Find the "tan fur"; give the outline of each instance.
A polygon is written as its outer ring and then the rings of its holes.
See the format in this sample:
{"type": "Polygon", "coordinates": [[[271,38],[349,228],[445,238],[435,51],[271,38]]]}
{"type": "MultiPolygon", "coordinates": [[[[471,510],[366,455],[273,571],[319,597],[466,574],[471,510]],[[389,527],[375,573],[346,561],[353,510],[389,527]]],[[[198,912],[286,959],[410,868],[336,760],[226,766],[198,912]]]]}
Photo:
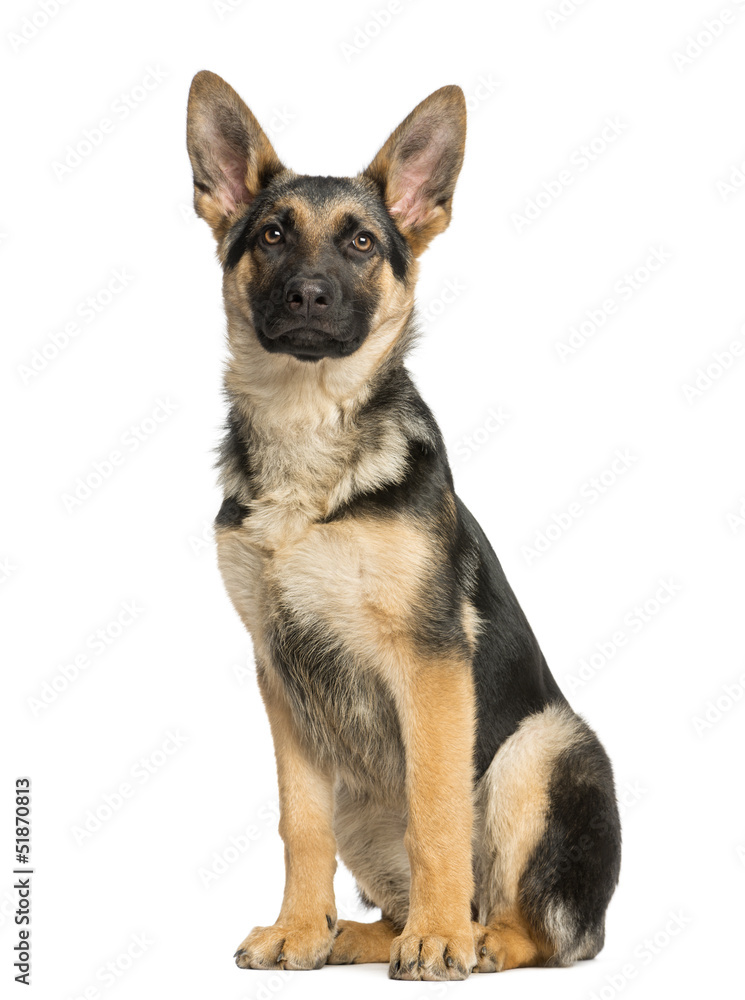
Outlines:
{"type": "MultiPolygon", "coordinates": [[[[319,440],[348,425],[367,398],[371,379],[390,355],[401,349],[401,334],[413,310],[413,281],[406,285],[396,281],[387,266],[380,275],[381,300],[372,322],[372,333],[354,354],[346,358],[324,358],[310,365],[291,356],[267,353],[257,340],[245,300],[246,274],[239,269],[226,275],[224,283],[225,306],[228,317],[230,357],[226,374],[226,387],[247,416],[268,435],[280,433],[282,440],[292,434],[313,430],[319,440]]],[[[334,464],[339,465],[338,452],[334,464]]]]}
{"type": "Polygon", "coordinates": [[[264,623],[268,621],[270,612],[266,591],[260,584],[266,559],[265,555],[256,546],[252,545],[246,533],[241,528],[219,529],[216,532],[218,564],[227,592],[242,622],[251,635],[257,660],[262,660],[268,657],[264,639],[265,634],[264,623]]]}
{"type": "MultiPolygon", "coordinates": [[[[272,222],[277,216],[286,211],[291,211],[293,218],[293,225],[299,234],[298,250],[302,252],[304,265],[311,272],[315,269],[319,256],[328,242],[330,233],[334,232],[349,215],[360,215],[360,205],[358,201],[340,195],[333,199],[327,199],[322,206],[313,204],[298,194],[292,193],[277,197],[272,203],[270,210],[257,220],[257,226],[272,222]]],[[[369,220],[365,221],[363,216],[362,225],[371,225],[369,220]]]]}
{"type": "Polygon", "coordinates": [[[544,965],[552,956],[559,936],[555,934],[552,945],[522,916],[519,899],[520,879],[545,829],[549,784],[558,754],[570,749],[583,738],[578,719],[568,707],[556,705],[527,717],[502,746],[476,788],[476,818],[473,844],[477,889],[476,898],[480,923],[475,923],[478,972],[492,972],[527,966],[544,965]]]}
{"type": "Polygon", "coordinates": [[[476,650],[479,635],[482,629],[482,625],[477,612],[472,603],[465,599],[462,606],[462,622],[464,633],[472,653],[476,650]]]}
{"type": "Polygon", "coordinates": [[[369,923],[345,920],[338,921],[337,932],[331,954],[328,959],[328,964],[388,963],[390,958],[391,944],[397,933],[395,926],[388,920],[383,919],[369,923]]]}
{"type": "MultiPolygon", "coordinates": [[[[312,526],[268,555],[252,543],[250,518],[243,528],[219,532],[220,564],[228,590],[243,620],[252,625],[261,650],[262,621],[273,599],[285,601],[312,619],[322,621],[329,632],[356,651],[361,669],[380,670],[399,708],[407,760],[408,824],[399,828],[397,844],[407,849],[411,874],[409,919],[398,943],[398,959],[405,965],[411,949],[418,949],[420,938],[444,938],[456,966],[469,969],[475,960],[470,932],[472,807],[471,796],[475,711],[470,671],[464,662],[422,661],[409,646],[410,618],[420,599],[420,589],[433,561],[433,550],[419,530],[404,523],[357,520],[312,526]],[[251,587],[245,586],[248,565],[260,567],[251,587]]],[[[355,865],[355,872],[364,888],[365,881],[355,865]]]]}
{"type": "Polygon", "coordinates": [[[477,961],[476,971],[483,973],[500,972],[515,968],[544,965],[551,951],[542,943],[538,943],[536,934],[524,920],[518,909],[505,914],[487,927],[474,922],[473,926],[477,961]]]}
{"type": "Polygon", "coordinates": [[[190,90],[187,117],[187,142],[195,178],[194,200],[195,212],[207,221],[218,241],[223,238],[232,224],[243,213],[245,200],[250,200],[260,189],[262,178],[270,171],[277,173],[285,169],[256,119],[235,91],[222,78],[208,71],[202,71],[195,76],[190,90]],[[232,126],[234,145],[230,151],[236,162],[234,173],[226,173],[225,158],[221,156],[221,141],[214,125],[229,116],[241,122],[241,135],[232,126]],[[238,194],[241,183],[244,190],[238,194]]]}
{"type": "Polygon", "coordinates": [[[272,581],[284,598],[312,618],[323,621],[327,628],[347,646],[355,650],[361,664],[379,670],[388,678],[394,677],[409,664],[402,664],[401,647],[410,632],[413,612],[422,599],[422,586],[436,557],[433,547],[417,528],[404,522],[356,518],[352,520],[314,526],[293,545],[275,551],[271,569],[272,581]]]}
{"type": "Polygon", "coordinates": [[[312,968],[324,963],[332,947],[336,913],[333,884],[336,867],[336,844],[333,832],[333,776],[318,769],[302,745],[281,691],[270,681],[265,680],[261,688],[271,727],[277,765],[280,808],[279,831],[285,846],[286,879],[282,908],[273,927],[256,927],[238,948],[238,965],[245,968],[312,968]]]}
{"type": "Polygon", "coordinates": [[[451,958],[455,972],[450,971],[451,978],[465,978],[475,963],[470,911],[473,886],[471,863],[471,842],[473,823],[472,791],[472,758],[475,735],[475,707],[472,677],[466,664],[459,662],[412,662],[397,694],[401,710],[403,737],[407,753],[408,824],[404,840],[411,867],[410,905],[406,925],[392,947],[391,962],[403,970],[403,978],[442,978],[449,975],[440,968],[444,951],[451,958]]]}
{"type": "Polygon", "coordinates": [[[479,899],[479,918],[482,923],[490,923],[504,914],[514,913],[518,907],[519,879],[544,830],[548,800],[548,787],[556,756],[576,743],[579,731],[577,718],[567,707],[551,706],[541,712],[527,717],[502,746],[477,786],[476,801],[480,839],[474,843],[477,877],[485,891],[479,899]]]}
{"type": "MultiPolygon", "coordinates": [[[[326,524],[312,523],[294,512],[283,519],[281,507],[258,505],[240,528],[220,529],[217,533],[219,567],[228,593],[241,619],[252,634],[258,660],[271,664],[266,631],[278,603],[295,608],[298,622],[320,627],[330,642],[349,650],[357,670],[375,673],[392,697],[401,712],[411,700],[410,687],[416,683],[412,673],[418,658],[411,647],[411,635],[418,610],[427,602],[427,581],[436,570],[443,555],[415,524],[403,520],[343,519],[326,524]],[[286,521],[293,516],[292,531],[286,521]]],[[[391,759],[383,763],[389,773],[381,797],[401,794],[395,759],[396,747],[390,746],[391,759]]],[[[345,780],[355,786],[362,776],[344,769],[345,780]]],[[[467,664],[460,663],[458,669],[471,680],[467,664]]],[[[420,665],[425,678],[428,662],[420,665]]]]}
{"type": "Polygon", "coordinates": [[[452,197],[456,179],[460,170],[465,150],[466,103],[461,88],[451,86],[441,88],[420,103],[394,131],[366,170],[365,175],[373,179],[383,188],[387,205],[407,239],[415,255],[420,255],[432,239],[449,225],[452,211],[452,197]],[[415,172],[418,149],[417,136],[422,134],[425,128],[444,130],[449,127],[453,133],[461,136],[461,143],[451,151],[451,161],[447,164],[452,176],[451,184],[439,191],[436,199],[428,197],[427,183],[431,183],[431,178],[422,184],[417,193],[418,197],[412,195],[411,175],[415,172]]]}
{"type": "Polygon", "coordinates": [[[328,424],[315,424],[310,421],[293,424],[289,419],[280,444],[273,449],[271,461],[262,464],[258,455],[256,477],[261,486],[261,496],[248,502],[251,513],[250,523],[247,527],[253,544],[269,553],[288,547],[317,526],[332,511],[342,504],[354,489],[372,488],[384,476],[394,483],[405,474],[407,457],[406,440],[393,424],[381,438],[378,448],[364,450],[357,459],[341,465],[338,457],[345,448],[355,448],[356,427],[347,427],[341,419],[331,417],[328,424]],[[290,468],[295,469],[292,478],[286,474],[290,468]]]}
{"type": "MultiPolygon", "coordinates": [[[[283,903],[275,925],[253,929],[236,954],[241,968],[316,968],[324,963],[391,962],[391,975],[403,979],[464,979],[474,967],[483,972],[544,963],[552,954],[520,910],[520,879],[545,829],[549,782],[558,754],[576,742],[578,722],[569,709],[550,708],[526,719],[504,743],[474,790],[476,699],[471,664],[482,626],[473,603],[448,591],[453,557],[448,545],[459,525],[454,496],[444,485],[442,501],[419,514],[387,499],[418,459],[441,448],[439,433],[411,394],[389,413],[386,392],[394,386],[411,340],[417,261],[411,261],[448,222],[465,139],[465,99],[458,87],[444,87],[421,103],[391,136],[366,171],[325,198],[306,197],[308,186],[283,184],[296,176],[284,168],[255,118],[232,89],[212,73],[198,73],[191,88],[187,129],[197,211],[211,225],[223,264],[229,350],[225,384],[231,405],[230,429],[220,464],[226,503],[217,524],[218,562],[229,595],[254,642],[258,677],[275,744],[286,874],[283,903]],[[385,256],[367,258],[353,300],[361,317],[376,309],[359,347],[344,358],[324,357],[312,363],[263,347],[256,333],[249,292],[259,308],[287,289],[251,242],[242,247],[237,226],[259,190],[279,177],[265,223],[278,211],[288,212],[288,231],[308,271],[325,258],[343,217],[363,217],[380,194],[409,246],[394,268],[385,256]],[[381,907],[382,919],[368,925],[336,920],[333,884],[337,850],[365,894],[381,907]],[[370,512],[376,491],[387,498],[370,512]],[[473,903],[481,923],[471,923],[473,903]]],[[[597,941],[577,942],[560,899],[541,916],[564,955],[589,953],[597,941]]]]}
{"type": "Polygon", "coordinates": [[[395,676],[402,665],[398,643],[407,636],[413,611],[423,598],[422,585],[437,560],[437,550],[413,523],[356,518],[320,524],[289,510],[283,518],[280,502],[256,504],[242,528],[217,530],[219,565],[230,596],[247,628],[260,636],[272,601],[283,600],[302,610],[301,614],[322,622],[340,641],[356,650],[361,664],[381,670],[388,677],[395,676]]]}

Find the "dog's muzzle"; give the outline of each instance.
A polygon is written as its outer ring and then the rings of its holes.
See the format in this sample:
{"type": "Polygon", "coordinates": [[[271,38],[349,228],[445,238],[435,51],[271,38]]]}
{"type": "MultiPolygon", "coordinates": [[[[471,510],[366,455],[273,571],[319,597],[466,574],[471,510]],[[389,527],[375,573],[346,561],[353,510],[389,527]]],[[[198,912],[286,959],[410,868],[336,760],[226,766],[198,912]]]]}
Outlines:
{"type": "Polygon", "coordinates": [[[297,276],[288,281],[283,290],[281,306],[272,313],[261,326],[259,338],[263,346],[272,353],[288,353],[301,360],[314,361],[324,357],[341,357],[351,352],[355,347],[356,332],[352,323],[342,323],[346,311],[340,308],[341,294],[332,281],[322,277],[309,277],[297,276]]]}

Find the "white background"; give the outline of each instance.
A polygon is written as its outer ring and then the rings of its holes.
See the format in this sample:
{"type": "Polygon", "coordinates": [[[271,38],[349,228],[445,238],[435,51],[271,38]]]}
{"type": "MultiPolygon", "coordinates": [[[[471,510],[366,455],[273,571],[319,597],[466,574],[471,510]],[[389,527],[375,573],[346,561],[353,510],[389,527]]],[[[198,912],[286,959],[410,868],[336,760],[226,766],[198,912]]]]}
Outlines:
{"type": "MultiPolygon", "coordinates": [[[[33,780],[33,987],[38,998],[253,998],[484,995],[572,998],[715,994],[738,969],[745,867],[745,820],[742,809],[743,657],[741,635],[745,494],[743,452],[745,204],[744,174],[745,5],[701,0],[430,2],[225,3],[70,0],[46,19],[34,2],[5,3],[2,15],[2,371],[3,469],[0,603],[4,624],[0,879],[0,981],[5,995],[27,995],[13,982],[12,795],[16,775],[33,780]],[[271,741],[252,673],[250,644],[222,589],[209,529],[220,502],[212,463],[223,417],[224,321],[212,235],[191,213],[191,177],[183,140],[190,77],[204,67],[223,75],[252,106],[284,161],[300,172],[355,174],[416,102],[444,83],[460,83],[470,100],[469,139],[451,227],[425,255],[418,299],[430,322],[410,365],[449,442],[458,491],[484,524],[564,691],[600,734],[614,762],[623,807],[624,862],[601,957],[568,970],[528,970],[451,985],[390,984],[383,965],[278,975],[236,970],[231,954],[253,925],[272,922],[280,905],[283,871],[271,741]],[[64,502],[97,469],[109,472],[81,503],[64,502]],[[576,349],[562,361],[557,347],[583,322],[576,349]],[[126,628],[116,623],[125,601],[139,609],[126,628]],[[128,276],[117,294],[106,288],[116,269],[128,276]],[[625,471],[608,472],[619,449],[628,454],[625,471]],[[608,118],[616,123],[614,142],[599,140],[608,118]],[[653,272],[645,264],[654,249],[665,261],[653,272]],[[586,484],[605,472],[602,495],[586,484]]],[[[339,875],[339,915],[356,914],[353,882],[339,875]]]]}

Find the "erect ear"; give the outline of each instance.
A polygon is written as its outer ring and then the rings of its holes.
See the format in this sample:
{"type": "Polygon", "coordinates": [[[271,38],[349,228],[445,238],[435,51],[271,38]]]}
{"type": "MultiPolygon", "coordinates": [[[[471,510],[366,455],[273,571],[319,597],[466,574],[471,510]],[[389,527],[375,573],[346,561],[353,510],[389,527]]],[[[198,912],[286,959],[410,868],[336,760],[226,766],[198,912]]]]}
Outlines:
{"type": "Polygon", "coordinates": [[[444,230],[450,222],[453,192],[463,162],[466,128],[466,105],[462,90],[457,86],[446,86],[436,91],[419,104],[394,131],[363,174],[376,183],[395,222],[408,241],[415,255],[421,253],[436,234],[444,230]]]}
{"type": "Polygon", "coordinates": [[[218,240],[226,234],[236,212],[251,202],[274,175],[284,169],[272,146],[250,110],[238,95],[222,78],[208,71],[200,71],[194,78],[190,88],[187,116],[187,146],[194,177],[194,203],[196,212],[208,222],[218,240]]]}

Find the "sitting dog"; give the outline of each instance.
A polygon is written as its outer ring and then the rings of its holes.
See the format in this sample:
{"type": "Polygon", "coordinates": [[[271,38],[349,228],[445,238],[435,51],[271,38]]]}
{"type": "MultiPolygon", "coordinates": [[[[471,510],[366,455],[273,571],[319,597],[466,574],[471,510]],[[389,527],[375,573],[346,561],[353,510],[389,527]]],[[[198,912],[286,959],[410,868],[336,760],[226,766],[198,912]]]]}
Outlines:
{"type": "Polygon", "coordinates": [[[415,337],[414,297],[419,257],[432,238],[447,227],[465,144],[465,100],[458,86],[446,86],[429,96],[398,126],[367,168],[353,178],[301,176],[284,167],[250,110],[221,77],[200,71],[190,89],[187,132],[197,212],[212,227],[222,267],[230,353],[225,382],[230,409],[220,460],[224,500],[216,520],[219,565],[229,596],[253,640],[259,688],[270,720],[276,758],[286,869],[284,899],[275,925],[254,928],[235,954],[241,969],[316,969],[325,964],[386,962],[394,979],[450,980],[523,966],[564,965],[595,956],[604,943],[605,912],[620,873],[620,830],[611,765],[593,730],[568,707],[485,534],[456,495],[440,429],[407,373],[404,359],[415,337]],[[333,885],[337,854],[357,879],[362,900],[382,912],[372,924],[337,919],[333,885]]]}

